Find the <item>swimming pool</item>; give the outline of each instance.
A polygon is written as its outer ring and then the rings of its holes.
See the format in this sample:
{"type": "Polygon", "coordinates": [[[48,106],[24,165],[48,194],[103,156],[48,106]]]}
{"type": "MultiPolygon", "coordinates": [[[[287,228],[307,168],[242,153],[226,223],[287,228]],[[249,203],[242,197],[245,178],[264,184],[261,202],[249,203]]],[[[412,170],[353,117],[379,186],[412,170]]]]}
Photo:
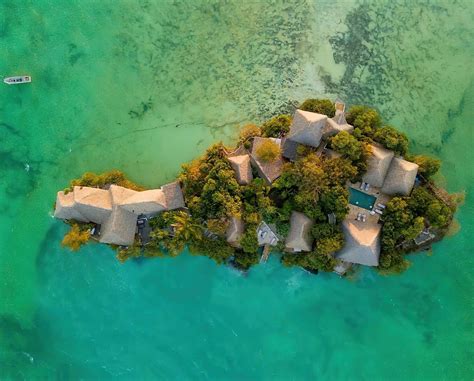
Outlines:
{"type": "Polygon", "coordinates": [[[365,193],[357,189],[351,188],[350,186],[349,191],[349,203],[366,209],[368,210],[372,210],[373,206],[375,205],[376,197],[373,196],[365,193]]]}

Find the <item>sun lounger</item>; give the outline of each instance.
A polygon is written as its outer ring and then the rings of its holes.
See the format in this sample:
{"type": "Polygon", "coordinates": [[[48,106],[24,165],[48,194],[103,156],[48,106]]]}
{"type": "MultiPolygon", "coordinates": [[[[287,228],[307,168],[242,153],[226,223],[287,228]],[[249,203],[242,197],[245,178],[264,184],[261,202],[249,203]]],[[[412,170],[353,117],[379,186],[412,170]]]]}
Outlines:
{"type": "Polygon", "coordinates": [[[378,202],[377,207],[381,209],[385,209],[387,207],[383,204],[379,203],[378,202]]]}
{"type": "Polygon", "coordinates": [[[383,213],[383,211],[379,209],[375,209],[375,212],[378,214],[382,215],[383,213]]]}

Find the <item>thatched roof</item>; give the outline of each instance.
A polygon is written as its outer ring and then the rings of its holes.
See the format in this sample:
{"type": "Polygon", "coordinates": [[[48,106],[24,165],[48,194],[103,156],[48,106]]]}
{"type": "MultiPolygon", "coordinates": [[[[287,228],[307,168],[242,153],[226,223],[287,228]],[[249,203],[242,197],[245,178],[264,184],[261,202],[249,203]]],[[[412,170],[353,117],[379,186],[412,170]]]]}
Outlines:
{"type": "Polygon", "coordinates": [[[269,185],[280,176],[282,172],[283,164],[284,164],[281,155],[269,162],[265,162],[259,159],[256,153],[261,144],[268,140],[273,141],[281,147],[281,139],[255,137],[252,144],[251,161],[256,168],[258,172],[260,177],[264,179],[269,185]]]}
{"type": "Polygon", "coordinates": [[[345,241],[345,245],[336,255],[337,258],[347,262],[369,266],[379,266],[381,225],[375,223],[345,220],[342,225],[345,241]]]}
{"type": "Polygon", "coordinates": [[[361,180],[375,187],[382,187],[385,178],[391,162],[394,156],[393,152],[381,147],[370,144],[371,154],[368,160],[368,164],[367,171],[361,180]]]}
{"type": "Polygon", "coordinates": [[[318,147],[320,143],[325,125],[328,118],[326,115],[305,111],[296,109],[289,132],[287,137],[295,142],[314,147],[318,147]]]}
{"type": "Polygon", "coordinates": [[[353,126],[347,123],[345,119],[344,114],[339,114],[332,118],[328,118],[326,124],[323,129],[323,137],[326,138],[335,135],[340,132],[343,131],[352,132],[354,128],[353,126]]]}
{"type": "Polygon", "coordinates": [[[185,207],[184,197],[183,196],[182,190],[178,181],[174,181],[176,182],[169,183],[162,186],[161,188],[165,195],[166,203],[167,210],[172,210],[185,207]]]}
{"type": "Polygon", "coordinates": [[[282,156],[292,161],[294,161],[297,159],[297,155],[298,143],[286,137],[282,139],[282,156]]]}
{"type": "Polygon", "coordinates": [[[108,219],[102,224],[100,232],[100,242],[126,246],[133,244],[134,240],[137,222],[137,215],[124,209],[120,206],[114,206],[112,213],[108,219]]]}
{"type": "Polygon", "coordinates": [[[75,208],[81,215],[89,221],[99,224],[105,223],[112,211],[112,206],[111,197],[109,191],[97,188],[75,186],[73,192],[74,196],[75,208]]]}
{"type": "Polygon", "coordinates": [[[227,157],[230,157],[244,155],[248,154],[248,152],[243,145],[238,146],[235,150],[230,152],[226,151],[227,152],[227,157]]]}
{"type": "Polygon", "coordinates": [[[123,202],[128,198],[138,193],[138,192],[133,190],[116,185],[110,185],[109,190],[111,198],[112,205],[119,205],[123,202]]]}
{"type": "Polygon", "coordinates": [[[312,238],[310,234],[310,231],[313,225],[314,224],[312,220],[302,213],[293,211],[290,218],[290,230],[288,235],[286,239],[285,246],[287,250],[295,252],[306,251],[311,251],[312,247],[312,238]]]}
{"type": "Polygon", "coordinates": [[[237,181],[241,185],[246,185],[250,184],[253,179],[252,171],[250,161],[250,156],[247,154],[243,155],[228,157],[228,159],[233,169],[234,169],[237,181]]]}
{"type": "Polygon", "coordinates": [[[240,247],[240,239],[244,231],[244,223],[241,219],[236,217],[232,217],[230,220],[229,225],[226,232],[226,236],[227,242],[231,245],[235,247],[240,247]]]}
{"type": "Polygon", "coordinates": [[[54,217],[65,220],[72,220],[84,222],[88,222],[87,218],[81,215],[77,209],[74,200],[74,195],[72,191],[66,194],[62,191],[57,193],[56,205],[55,208],[54,217]]]}
{"type": "Polygon", "coordinates": [[[138,192],[133,195],[122,201],[121,206],[126,210],[138,215],[143,214],[148,215],[152,215],[158,213],[167,209],[165,193],[160,189],[152,189],[154,190],[149,190],[138,192]]]}
{"type": "Polygon", "coordinates": [[[400,158],[394,158],[392,161],[390,166],[382,188],[382,192],[389,195],[401,195],[405,196],[409,195],[414,185],[418,169],[418,165],[400,158]]]}

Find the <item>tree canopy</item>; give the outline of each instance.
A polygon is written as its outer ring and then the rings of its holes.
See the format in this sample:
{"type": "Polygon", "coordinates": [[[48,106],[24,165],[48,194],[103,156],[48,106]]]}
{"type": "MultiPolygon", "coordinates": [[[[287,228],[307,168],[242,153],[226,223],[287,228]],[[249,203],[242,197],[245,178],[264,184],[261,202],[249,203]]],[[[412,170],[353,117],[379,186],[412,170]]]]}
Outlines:
{"type": "Polygon", "coordinates": [[[278,115],[263,123],[261,129],[262,136],[267,137],[280,138],[284,136],[289,132],[292,119],[291,115],[278,115]]]}
{"type": "Polygon", "coordinates": [[[335,108],[334,104],[331,100],[327,99],[307,99],[300,105],[299,109],[306,111],[322,114],[332,118],[335,114],[335,108]]]}

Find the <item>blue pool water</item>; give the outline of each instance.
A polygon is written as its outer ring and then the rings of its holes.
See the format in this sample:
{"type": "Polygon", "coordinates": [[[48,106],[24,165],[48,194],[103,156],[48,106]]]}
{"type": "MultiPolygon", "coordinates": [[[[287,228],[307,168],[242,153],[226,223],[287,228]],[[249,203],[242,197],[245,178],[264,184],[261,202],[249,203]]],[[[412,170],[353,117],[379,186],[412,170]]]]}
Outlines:
{"type": "Polygon", "coordinates": [[[359,190],[353,188],[349,188],[349,200],[350,204],[358,206],[364,208],[368,210],[372,210],[373,206],[375,205],[376,197],[373,196],[365,193],[359,190]]]}

